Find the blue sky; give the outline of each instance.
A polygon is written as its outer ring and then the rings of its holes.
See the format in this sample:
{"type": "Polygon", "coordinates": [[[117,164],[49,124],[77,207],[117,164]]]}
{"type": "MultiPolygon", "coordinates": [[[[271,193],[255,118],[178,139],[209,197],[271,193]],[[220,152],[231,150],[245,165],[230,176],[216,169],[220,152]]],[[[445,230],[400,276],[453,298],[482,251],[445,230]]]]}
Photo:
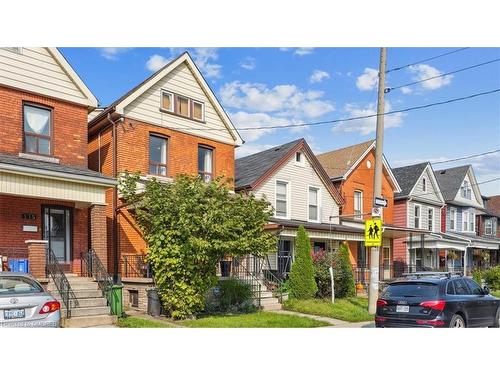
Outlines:
{"type": "MultiPolygon", "coordinates": [[[[378,67],[379,51],[375,48],[188,48],[195,61],[237,127],[280,125],[338,119],[374,113],[376,106],[376,71],[378,67]]],[[[429,160],[436,161],[479,153],[500,148],[500,96],[498,93],[470,100],[422,110],[387,116],[384,144],[384,153],[393,167],[429,160]]],[[[104,106],[108,104],[185,50],[180,48],[61,48],[62,52],[104,106]]],[[[236,152],[241,157],[303,136],[315,152],[324,152],[374,138],[375,118],[364,120],[291,129],[248,131],[240,132],[247,143],[236,152]]],[[[386,110],[395,110],[468,95],[500,87],[500,61],[485,66],[411,86],[411,91],[396,90],[386,95],[386,110]]],[[[470,48],[463,51],[388,74],[387,86],[396,86],[494,59],[500,58],[500,48],[470,48]]],[[[451,51],[455,48],[388,48],[388,69],[451,51]]],[[[470,163],[474,166],[478,181],[500,177],[500,153],[460,162],[435,165],[435,169],[470,163]]],[[[483,194],[500,194],[500,181],[479,186],[483,194]]]]}

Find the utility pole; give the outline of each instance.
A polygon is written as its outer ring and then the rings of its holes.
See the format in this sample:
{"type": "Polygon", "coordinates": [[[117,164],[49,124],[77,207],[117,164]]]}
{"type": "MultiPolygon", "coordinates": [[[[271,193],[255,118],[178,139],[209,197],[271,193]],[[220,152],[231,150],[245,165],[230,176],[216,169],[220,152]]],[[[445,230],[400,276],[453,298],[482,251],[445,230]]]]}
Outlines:
{"type": "MultiPolygon", "coordinates": [[[[382,182],[383,160],[383,145],[384,123],[385,101],[384,103],[385,87],[386,55],[387,49],[383,47],[380,50],[379,76],[378,93],[377,118],[376,123],[376,139],[374,176],[373,205],[375,208],[375,197],[382,197],[382,182]]],[[[376,302],[378,298],[379,278],[379,257],[380,251],[379,247],[371,247],[370,258],[370,275],[369,298],[369,314],[375,314],[376,310],[376,302]]]]}

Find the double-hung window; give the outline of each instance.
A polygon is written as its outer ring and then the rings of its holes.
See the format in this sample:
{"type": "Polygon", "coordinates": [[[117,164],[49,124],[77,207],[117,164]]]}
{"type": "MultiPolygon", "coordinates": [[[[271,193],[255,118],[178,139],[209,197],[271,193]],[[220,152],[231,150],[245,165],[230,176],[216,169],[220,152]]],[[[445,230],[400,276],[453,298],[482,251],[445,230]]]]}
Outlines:
{"type": "Polygon", "coordinates": [[[468,222],[469,224],[469,212],[467,211],[463,211],[462,214],[462,222],[463,224],[462,231],[469,231],[468,222]]]}
{"type": "Polygon", "coordinates": [[[450,210],[450,229],[452,230],[456,230],[456,209],[452,208],[450,210]]]}
{"type": "Polygon", "coordinates": [[[422,188],[423,192],[426,192],[427,190],[426,178],[423,178],[422,183],[422,188]]]}
{"type": "Polygon", "coordinates": [[[363,192],[361,191],[354,191],[354,214],[355,214],[354,218],[358,220],[362,220],[363,218],[362,214],[363,206],[363,192]]]}
{"type": "Polygon", "coordinates": [[[45,155],[51,155],[51,139],[52,117],[52,110],[48,108],[29,104],[24,104],[23,109],[24,125],[23,123],[24,137],[24,152],[29,153],[45,155]]]}
{"type": "Polygon", "coordinates": [[[469,231],[475,232],[475,214],[471,212],[469,214],[469,231]]]}
{"type": "Polygon", "coordinates": [[[204,182],[208,182],[212,181],[213,177],[213,149],[203,146],[198,146],[198,174],[204,182]]]}
{"type": "Polygon", "coordinates": [[[150,174],[166,176],[167,174],[167,138],[159,136],[150,135],[149,140],[149,172],[150,174]]]}
{"type": "Polygon", "coordinates": [[[434,213],[434,209],[432,208],[428,208],[428,229],[429,231],[433,231],[434,229],[433,225],[434,213]]]}
{"type": "Polygon", "coordinates": [[[485,220],[485,235],[492,235],[493,233],[493,219],[490,218],[485,220]]]}
{"type": "Polygon", "coordinates": [[[420,228],[421,218],[421,206],[417,205],[415,205],[414,208],[414,228],[420,228]]]}
{"type": "Polygon", "coordinates": [[[467,199],[471,199],[471,189],[468,181],[464,181],[462,187],[461,191],[461,195],[462,197],[467,199]]]}
{"type": "Polygon", "coordinates": [[[284,217],[284,218],[288,217],[288,183],[283,181],[276,181],[276,193],[275,216],[278,217],[284,217]]]}
{"type": "Polygon", "coordinates": [[[204,121],[204,103],[197,101],[193,100],[193,118],[200,121],[204,121]]]}
{"type": "Polygon", "coordinates": [[[311,221],[319,221],[319,188],[311,187],[309,187],[309,213],[308,213],[310,222],[311,221]]]}

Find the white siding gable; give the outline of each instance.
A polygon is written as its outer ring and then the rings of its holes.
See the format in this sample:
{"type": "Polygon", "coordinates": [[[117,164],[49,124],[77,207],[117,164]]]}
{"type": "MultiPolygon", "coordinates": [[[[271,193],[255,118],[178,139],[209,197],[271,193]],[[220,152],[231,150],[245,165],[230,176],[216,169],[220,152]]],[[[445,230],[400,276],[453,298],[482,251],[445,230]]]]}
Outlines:
{"type": "Polygon", "coordinates": [[[329,220],[330,216],[339,216],[339,207],[329,192],[321,179],[307,157],[302,165],[295,162],[295,154],[289,160],[282,165],[280,169],[273,174],[270,178],[255,189],[254,194],[258,197],[265,197],[275,208],[276,193],[276,180],[288,182],[289,196],[288,206],[290,210],[289,219],[303,221],[308,221],[308,208],[309,187],[320,187],[320,218],[322,223],[326,223],[339,224],[339,218],[336,217],[329,220]]]}
{"type": "Polygon", "coordinates": [[[20,54],[9,49],[0,48],[0,84],[22,90],[84,105],[96,105],[95,98],[89,99],[88,95],[75,82],[74,72],[68,72],[61,62],[52,55],[48,48],[26,48],[24,47],[20,49],[20,54]]]}
{"type": "Polygon", "coordinates": [[[410,195],[416,199],[427,201],[435,202],[440,204],[444,203],[440,196],[438,192],[439,188],[435,179],[431,171],[429,166],[427,166],[411,191],[410,195]],[[426,191],[423,190],[423,179],[425,178],[426,191]]]}
{"type": "Polygon", "coordinates": [[[429,230],[429,209],[433,209],[433,215],[432,232],[441,232],[441,206],[412,201],[409,201],[408,206],[408,227],[412,228],[416,228],[415,223],[415,207],[416,205],[420,207],[420,226],[416,229],[420,229],[429,230]]]}
{"type": "Polygon", "coordinates": [[[482,201],[482,198],[478,197],[477,194],[478,190],[476,184],[475,179],[471,178],[471,170],[469,170],[461,184],[456,196],[454,200],[457,202],[463,203],[472,206],[484,208],[482,201]],[[462,187],[465,180],[468,184],[471,190],[471,199],[463,198],[461,194],[462,194],[462,187]]]}
{"type": "Polygon", "coordinates": [[[170,128],[174,130],[177,128],[181,131],[201,137],[217,141],[231,144],[235,144],[235,141],[211,102],[186,63],[182,63],[125,107],[124,114],[127,117],[151,124],[170,128]],[[202,101],[205,105],[205,123],[195,121],[171,114],[160,111],[160,101],[162,89],[191,98],[195,100],[202,101]]]}

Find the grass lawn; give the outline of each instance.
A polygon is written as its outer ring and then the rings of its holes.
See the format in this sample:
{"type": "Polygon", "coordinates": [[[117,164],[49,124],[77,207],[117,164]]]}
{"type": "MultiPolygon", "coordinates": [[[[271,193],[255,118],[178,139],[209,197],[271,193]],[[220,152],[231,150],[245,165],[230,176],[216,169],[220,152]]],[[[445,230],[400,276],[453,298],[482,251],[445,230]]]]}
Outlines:
{"type": "Polygon", "coordinates": [[[491,291],[490,293],[494,296],[500,298],[500,290],[496,290],[498,291],[491,291]]]}
{"type": "Polygon", "coordinates": [[[161,321],[155,321],[148,319],[141,318],[137,317],[129,316],[130,317],[120,318],[119,317],[117,325],[122,328],[170,328],[175,327],[165,322],[161,321]]]}
{"type": "Polygon", "coordinates": [[[330,300],[313,299],[309,300],[292,300],[285,301],[284,308],[287,310],[295,311],[303,313],[328,317],[351,322],[372,321],[374,316],[368,313],[368,299],[361,297],[351,297],[353,298],[337,299],[333,305],[330,300]]]}
{"type": "Polygon", "coordinates": [[[202,318],[195,320],[181,321],[178,323],[187,327],[196,328],[307,328],[320,327],[330,325],[327,323],[308,318],[269,312],[258,312],[255,313],[235,315],[217,316],[202,318]]]}

